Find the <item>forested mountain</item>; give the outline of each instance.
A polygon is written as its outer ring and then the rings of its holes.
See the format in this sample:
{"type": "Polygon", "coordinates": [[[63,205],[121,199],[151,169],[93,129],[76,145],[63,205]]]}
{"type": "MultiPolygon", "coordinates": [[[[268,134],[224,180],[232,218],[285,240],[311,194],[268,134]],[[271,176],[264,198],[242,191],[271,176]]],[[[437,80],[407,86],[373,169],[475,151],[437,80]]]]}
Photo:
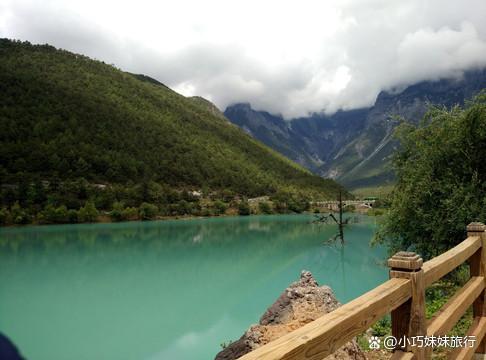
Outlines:
{"type": "Polygon", "coordinates": [[[449,106],[462,103],[486,87],[486,69],[464,73],[464,78],[422,82],[393,93],[381,92],[372,108],[348,111],[340,111],[330,116],[315,114],[306,118],[300,118],[287,121],[263,111],[255,111],[247,104],[236,104],[227,108],[225,114],[229,119],[253,136],[276,150],[306,167],[315,173],[327,177],[335,178],[349,188],[357,188],[385,184],[393,180],[389,159],[397,145],[393,138],[392,133],[398,122],[397,116],[414,123],[418,122],[426,111],[427,103],[449,106]]]}
{"type": "Polygon", "coordinates": [[[98,200],[97,206],[110,210],[112,202],[123,201],[137,207],[141,201],[150,201],[157,204],[159,209],[171,202],[167,193],[202,189],[207,193],[230,193],[243,197],[288,193],[334,199],[341,187],[333,181],[316,176],[250,137],[226,119],[213,104],[201,98],[185,98],[157,81],[146,76],[126,73],[104,63],[46,45],[39,46],[2,39],[0,43],[0,172],[2,187],[2,204],[8,208],[18,200],[21,206],[43,206],[50,202],[56,206],[65,205],[68,209],[80,207],[92,195],[81,189],[92,183],[109,194],[108,200],[98,200]],[[62,195],[58,191],[66,184],[76,184],[62,195]],[[36,191],[41,199],[34,200],[36,191]]]}

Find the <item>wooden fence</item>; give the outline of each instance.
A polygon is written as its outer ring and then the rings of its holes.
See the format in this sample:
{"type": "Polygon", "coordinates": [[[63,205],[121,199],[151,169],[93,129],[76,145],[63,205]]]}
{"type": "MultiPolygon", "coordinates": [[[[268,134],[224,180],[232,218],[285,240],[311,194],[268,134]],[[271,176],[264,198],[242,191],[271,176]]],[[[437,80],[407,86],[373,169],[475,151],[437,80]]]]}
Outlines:
{"type": "MultiPolygon", "coordinates": [[[[455,348],[449,357],[453,359],[471,359],[476,354],[483,354],[481,358],[485,358],[486,348],[483,338],[486,332],[485,287],[486,259],[486,226],[481,223],[471,223],[467,228],[467,238],[454,248],[424,263],[416,253],[399,252],[387,261],[390,271],[390,279],[374,289],[312,322],[265,345],[243,356],[240,360],[322,360],[357,335],[363,333],[373,324],[387,314],[391,312],[392,328],[392,335],[396,338],[443,336],[449,332],[469,307],[473,306],[473,323],[466,335],[477,338],[473,347],[465,346],[455,348]],[[425,310],[425,289],[466,261],[470,264],[470,279],[430,320],[426,321],[425,310]]],[[[432,351],[431,347],[401,346],[397,344],[391,359],[430,359],[432,351]]]]}

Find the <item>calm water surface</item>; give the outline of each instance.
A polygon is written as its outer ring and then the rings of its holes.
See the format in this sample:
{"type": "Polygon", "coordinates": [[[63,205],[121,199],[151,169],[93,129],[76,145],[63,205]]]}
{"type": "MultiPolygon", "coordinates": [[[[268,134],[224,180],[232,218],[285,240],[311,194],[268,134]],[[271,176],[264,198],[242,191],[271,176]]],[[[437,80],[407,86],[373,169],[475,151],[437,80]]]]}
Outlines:
{"type": "Polygon", "coordinates": [[[291,281],[297,280],[302,269],[310,269],[320,284],[330,285],[341,302],[345,302],[369,290],[387,278],[387,269],[381,265],[386,252],[379,248],[369,248],[368,244],[374,229],[374,220],[364,217],[360,223],[350,225],[345,231],[347,243],[344,248],[324,246],[323,242],[335,234],[336,226],[308,224],[313,217],[309,215],[282,215],[105,224],[48,226],[0,229],[0,330],[13,340],[28,360],[158,360],[213,359],[222,342],[237,339],[250,324],[258,322],[259,317],[291,281]]]}

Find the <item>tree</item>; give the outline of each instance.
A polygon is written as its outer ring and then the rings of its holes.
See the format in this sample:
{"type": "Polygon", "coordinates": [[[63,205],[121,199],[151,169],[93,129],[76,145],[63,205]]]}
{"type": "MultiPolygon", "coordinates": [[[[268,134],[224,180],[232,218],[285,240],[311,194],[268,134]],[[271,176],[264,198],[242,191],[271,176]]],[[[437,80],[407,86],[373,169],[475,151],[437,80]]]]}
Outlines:
{"type": "Polygon", "coordinates": [[[9,224],[12,220],[9,212],[7,208],[3,207],[4,208],[0,208],[0,224],[9,224]]]}
{"type": "Polygon", "coordinates": [[[216,200],[213,204],[215,211],[216,214],[224,214],[228,207],[227,204],[220,200],[216,200]]]}
{"type": "Polygon", "coordinates": [[[69,215],[68,210],[65,205],[62,205],[56,208],[52,204],[48,204],[40,214],[43,221],[50,223],[64,223],[69,221],[69,215]]]}
{"type": "Polygon", "coordinates": [[[98,210],[97,210],[93,201],[87,201],[84,206],[79,209],[78,214],[78,220],[81,222],[94,222],[96,219],[98,215],[98,210]]]}
{"type": "Polygon", "coordinates": [[[25,210],[21,207],[18,201],[13,204],[11,208],[11,213],[12,219],[15,224],[25,224],[29,222],[29,217],[25,210]]]}
{"type": "Polygon", "coordinates": [[[394,159],[397,181],[390,200],[390,209],[373,241],[387,244],[391,252],[408,249],[419,253],[426,258],[434,256],[461,242],[466,237],[465,228],[470,221],[486,221],[486,93],[482,92],[463,108],[457,106],[449,110],[442,107],[431,107],[417,127],[404,123],[396,131],[402,147],[394,159]]]}
{"type": "Polygon", "coordinates": [[[112,207],[112,209],[110,213],[111,218],[115,221],[120,221],[124,220],[123,215],[123,209],[124,211],[123,203],[119,202],[115,202],[112,207]]]}
{"type": "Polygon", "coordinates": [[[259,211],[263,214],[272,214],[273,212],[271,206],[268,202],[259,202],[258,207],[259,207],[259,211]]]}
{"type": "Polygon", "coordinates": [[[239,215],[245,216],[250,215],[251,212],[250,207],[248,201],[244,200],[243,200],[239,203],[238,207],[239,215]]]}
{"type": "Polygon", "coordinates": [[[139,215],[142,220],[149,220],[153,219],[157,216],[158,212],[158,207],[152,204],[143,202],[140,206],[139,211],[139,215]]]}

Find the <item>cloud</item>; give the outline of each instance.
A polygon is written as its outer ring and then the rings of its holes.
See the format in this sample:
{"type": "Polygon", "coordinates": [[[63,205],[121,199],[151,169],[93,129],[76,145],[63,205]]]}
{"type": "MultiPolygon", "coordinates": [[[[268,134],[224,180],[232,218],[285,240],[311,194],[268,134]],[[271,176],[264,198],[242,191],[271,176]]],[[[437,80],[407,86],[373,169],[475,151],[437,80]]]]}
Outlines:
{"type": "Polygon", "coordinates": [[[486,66],[486,3],[482,0],[417,0],[401,1],[379,0],[308,0],[304,3],[287,0],[277,1],[237,0],[233,1],[209,0],[202,2],[195,0],[164,1],[142,0],[135,2],[108,0],[3,0],[0,6],[0,36],[50,44],[102,60],[128,71],[146,74],[187,95],[198,95],[208,98],[221,108],[237,102],[250,102],[254,108],[282,114],[286,119],[321,111],[329,112],[372,105],[380,91],[413,84],[418,81],[460,76],[465,70],[486,66]]]}

